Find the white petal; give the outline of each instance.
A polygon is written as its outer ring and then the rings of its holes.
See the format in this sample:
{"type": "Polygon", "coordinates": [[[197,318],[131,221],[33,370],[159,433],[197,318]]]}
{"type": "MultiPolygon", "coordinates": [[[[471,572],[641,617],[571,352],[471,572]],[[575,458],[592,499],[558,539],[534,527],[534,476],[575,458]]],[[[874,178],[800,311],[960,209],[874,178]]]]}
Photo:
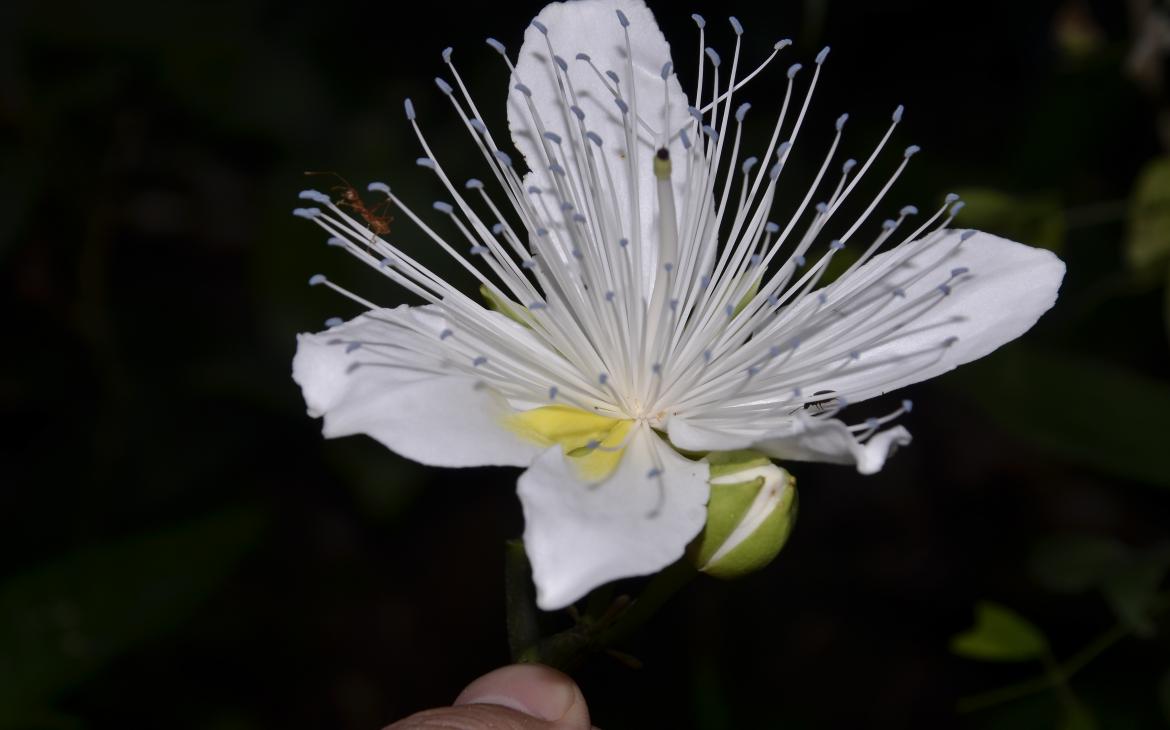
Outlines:
{"type": "Polygon", "coordinates": [[[811,461],[841,464],[855,464],[861,474],[871,474],[880,471],[885,461],[898,446],[909,445],[911,438],[909,432],[900,426],[877,432],[863,443],[858,441],[845,424],[838,420],[795,413],[784,427],[767,431],[747,425],[729,427],[726,421],[715,422],[699,417],[672,417],[667,424],[669,437],[676,448],[699,452],[719,450],[755,449],[779,460],[811,461]]]}
{"type": "Polygon", "coordinates": [[[886,460],[897,447],[908,445],[912,437],[905,428],[898,426],[876,433],[863,443],[859,442],[844,423],[836,419],[816,418],[799,414],[796,419],[797,424],[793,433],[766,437],[753,443],[752,447],[774,458],[782,460],[811,461],[841,464],[855,464],[861,474],[872,474],[881,470],[886,460]]]}
{"type": "Polygon", "coordinates": [[[410,341],[432,335],[436,340],[444,327],[442,318],[430,307],[403,308],[374,310],[324,332],[298,335],[298,347],[293,363],[293,378],[301,387],[311,416],[324,416],[324,435],[329,438],[365,433],[403,456],[428,465],[453,467],[487,465],[528,466],[542,448],[523,440],[503,426],[503,418],[512,411],[504,400],[471,375],[442,373],[444,365],[439,357],[400,351],[396,346],[427,345],[410,341]],[[401,325],[417,329],[421,324],[426,336],[401,325]],[[363,343],[356,350],[351,343],[363,343]]]}
{"type": "Polygon", "coordinates": [[[645,426],[635,427],[617,470],[605,481],[592,485],[581,482],[558,446],[546,450],[520,478],[518,491],[525,515],[524,541],[532,564],[538,605],[547,611],[562,608],[578,600],[594,588],[617,579],[654,573],[681,558],[688,543],[699,533],[706,521],[706,504],[709,492],[707,463],[685,460],[645,426]],[[662,470],[661,476],[652,476],[654,469],[662,470]]]}
{"type": "MultiPolygon", "coordinates": [[[[930,292],[948,280],[953,270],[968,270],[950,281],[950,293],[921,317],[909,323],[892,339],[874,347],[860,349],[858,363],[816,382],[816,390],[832,390],[855,403],[941,374],[986,355],[1027,331],[1054,304],[1066,267],[1051,251],[1027,246],[979,231],[959,245],[960,233],[954,230],[935,243],[925,240],[912,242],[874,257],[840,284],[847,288],[866,281],[878,291],[904,288],[906,303],[930,292]],[[914,283],[905,283],[932,266],[934,270],[914,283]],[[895,262],[916,251],[907,264],[895,267],[895,262]],[[957,338],[948,346],[942,346],[950,338],[957,338]]],[[[850,335],[861,342],[883,328],[881,320],[873,320],[850,335]]]]}
{"type": "MultiPolygon", "coordinates": [[[[675,74],[664,84],[660,72],[671,59],[670,48],[650,11],[641,0],[578,0],[547,5],[535,19],[546,27],[554,52],[567,62],[578,106],[585,114],[585,128],[599,135],[604,143],[602,151],[610,163],[624,236],[639,242],[632,229],[631,203],[637,202],[640,219],[639,230],[644,271],[651,277],[657,257],[659,217],[652,157],[665,138],[688,124],[687,100],[675,74]],[[653,135],[637,127],[639,141],[632,180],[627,171],[627,143],[620,110],[610,90],[586,62],[577,59],[577,54],[586,53],[601,72],[613,71],[620,77],[622,97],[627,104],[636,105],[636,114],[658,134],[653,135]],[[616,14],[620,9],[628,19],[634,82],[632,95],[625,37],[616,14]],[[669,123],[664,117],[669,96],[669,123]]],[[[546,131],[551,131],[566,141],[560,148],[569,158],[568,171],[576,171],[578,145],[568,143],[581,138],[577,119],[562,100],[554,62],[550,57],[545,35],[532,25],[527,29],[517,63],[518,78],[532,91],[532,99],[546,131]]],[[[525,95],[509,88],[508,123],[514,141],[533,173],[525,182],[546,189],[553,187],[543,141],[534,126],[525,95]]],[[[680,206],[686,180],[686,164],[674,164],[672,179],[680,206]]],[[[678,138],[669,145],[672,159],[681,162],[686,156],[678,138]]],[[[606,205],[612,199],[606,190],[597,197],[606,205]]]]}

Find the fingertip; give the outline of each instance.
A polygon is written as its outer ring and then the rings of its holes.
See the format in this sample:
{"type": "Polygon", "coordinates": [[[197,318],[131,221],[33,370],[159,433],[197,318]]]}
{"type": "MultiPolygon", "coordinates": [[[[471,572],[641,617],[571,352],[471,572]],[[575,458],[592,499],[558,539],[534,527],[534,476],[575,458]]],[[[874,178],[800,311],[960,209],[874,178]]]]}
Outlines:
{"type": "Polygon", "coordinates": [[[497,669],[477,679],[467,686],[455,700],[454,705],[489,704],[507,707],[536,718],[556,723],[565,730],[588,730],[592,727],[584,696],[573,680],[560,671],[538,664],[518,664],[497,669]]]}

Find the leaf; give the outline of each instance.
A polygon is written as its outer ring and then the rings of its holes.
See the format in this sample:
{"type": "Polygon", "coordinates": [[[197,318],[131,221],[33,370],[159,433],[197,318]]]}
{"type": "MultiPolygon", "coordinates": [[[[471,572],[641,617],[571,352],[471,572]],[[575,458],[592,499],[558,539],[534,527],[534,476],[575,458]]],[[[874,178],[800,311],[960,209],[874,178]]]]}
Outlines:
{"type": "Polygon", "coordinates": [[[1085,465],[1112,474],[1170,488],[1170,463],[1167,459],[1164,414],[1170,413],[1170,385],[1127,369],[1078,357],[1072,354],[1044,351],[1019,344],[958,370],[948,381],[963,387],[975,406],[983,410],[1001,428],[1019,439],[1061,455],[1073,463],[1085,465]]]}
{"type": "Polygon", "coordinates": [[[1163,157],[1149,162],[1139,176],[1131,199],[1129,233],[1126,244],[1126,257],[1131,269],[1140,274],[1160,276],[1163,264],[1170,259],[1170,158],[1163,157]]]}
{"type": "Polygon", "coordinates": [[[1064,535],[1045,538],[1034,548],[1030,561],[1033,574],[1044,587],[1057,593],[1080,593],[1098,586],[1112,570],[1116,569],[1127,553],[1126,547],[1113,539],[1084,535],[1064,535]]]}
{"type": "Polygon", "coordinates": [[[169,529],[79,550],[10,579],[0,586],[0,725],[77,683],[129,649],[180,624],[223,581],[258,533],[262,522],[253,511],[235,510],[169,529]]]}
{"type": "Polygon", "coordinates": [[[1134,555],[1121,570],[1107,577],[1102,588],[1108,603],[1120,620],[1140,636],[1149,636],[1153,634],[1154,626],[1150,613],[1161,585],[1170,567],[1170,550],[1156,549],[1134,555]]]}
{"type": "Polygon", "coordinates": [[[1002,605],[988,601],[983,601],[976,605],[974,627],[953,637],[951,643],[952,653],[974,660],[1014,662],[1041,659],[1048,651],[1047,640],[1037,627],[1013,611],[1002,605]]]}
{"type": "Polygon", "coordinates": [[[1024,195],[1008,193],[990,188],[966,188],[957,191],[965,205],[958,219],[963,226],[977,228],[1020,242],[1058,252],[1063,249],[1066,230],[1066,224],[1060,199],[1054,194],[1038,194],[1024,195]]]}

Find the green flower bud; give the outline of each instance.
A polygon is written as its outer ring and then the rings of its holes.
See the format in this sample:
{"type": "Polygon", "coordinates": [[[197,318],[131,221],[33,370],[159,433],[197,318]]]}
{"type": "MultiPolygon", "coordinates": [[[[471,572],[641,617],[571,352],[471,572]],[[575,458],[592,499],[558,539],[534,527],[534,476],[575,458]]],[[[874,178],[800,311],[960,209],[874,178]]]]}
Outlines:
{"type": "Polygon", "coordinates": [[[730,579],[739,577],[763,568],[772,561],[785,544],[795,519],[797,503],[794,478],[785,470],[771,463],[765,455],[751,451],[712,452],[707,458],[710,464],[708,518],[704,531],[691,547],[690,556],[697,568],[717,578],[730,579]]]}

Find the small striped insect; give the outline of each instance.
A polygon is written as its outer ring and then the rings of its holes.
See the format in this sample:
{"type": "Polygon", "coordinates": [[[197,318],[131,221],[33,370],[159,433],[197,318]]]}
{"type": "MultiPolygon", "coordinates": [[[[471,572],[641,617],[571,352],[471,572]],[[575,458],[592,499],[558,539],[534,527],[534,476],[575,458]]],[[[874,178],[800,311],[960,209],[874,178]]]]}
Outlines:
{"type": "Polygon", "coordinates": [[[831,390],[821,390],[813,392],[814,399],[807,401],[801,406],[789,412],[789,416],[802,409],[816,413],[823,413],[832,408],[837,403],[837,398],[831,395],[835,392],[831,390]],[[816,396],[829,396],[817,399],[816,396]]]}

